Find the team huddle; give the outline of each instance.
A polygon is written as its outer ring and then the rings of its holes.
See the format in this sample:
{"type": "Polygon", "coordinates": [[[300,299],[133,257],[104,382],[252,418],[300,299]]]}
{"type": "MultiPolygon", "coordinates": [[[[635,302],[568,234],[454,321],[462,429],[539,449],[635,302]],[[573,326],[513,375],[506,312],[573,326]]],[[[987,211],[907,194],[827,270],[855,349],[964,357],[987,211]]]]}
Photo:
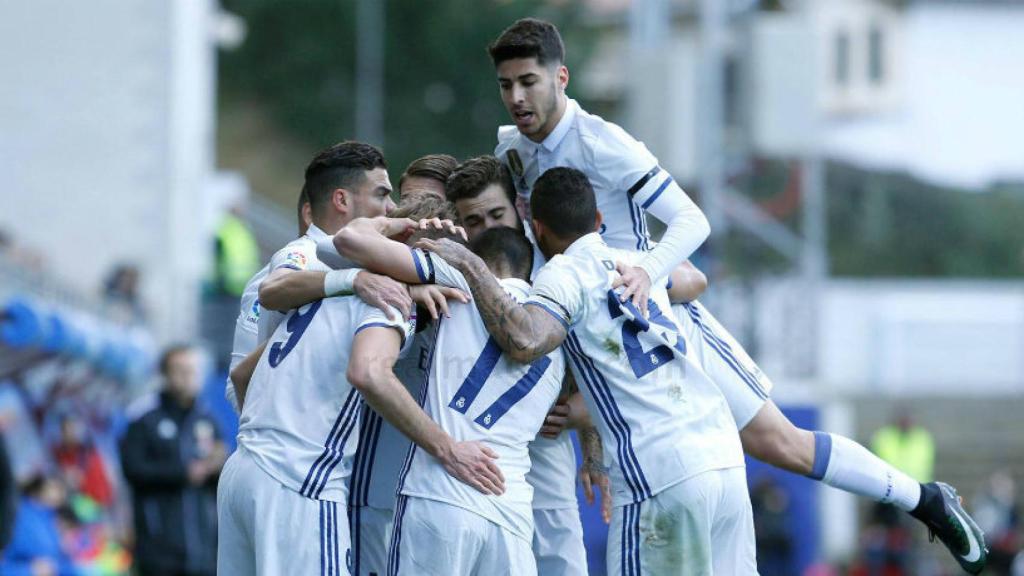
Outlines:
{"type": "Polygon", "coordinates": [[[979,573],[987,557],[983,536],[946,483],[919,484],[846,437],[796,428],[769,399],[772,383],[697,299],[707,281],[687,260],[709,235],[708,220],[645,147],[617,126],[585,111],[565,94],[569,79],[561,36],[551,23],[525,18],[508,27],[488,48],[512,125],[500,127],[495,154],[463,161],[435,153],[415,161],[402,173],[396,207],[385,158],[373,145],[347,141],[321,151],[308,166],[297,209],[301,236],[278,251],[246,287],[238,320],[227,396],[240,412],[238,448],[225,465],[218,493],[218,574],[271,575],[586,575],[588,570],[575,491],[578,480],[591,501],[598,486],[608,523],[607,573],[619,575],[756,575],[754,527],[744,468],[744,455],[902,509],[924,523],[968,572],[979,573]],[[658,243],[647,233],[647,214],[667,225],[658,243]],[[578,436],[584,459],[578,464],[568,429],[578,436]]]}

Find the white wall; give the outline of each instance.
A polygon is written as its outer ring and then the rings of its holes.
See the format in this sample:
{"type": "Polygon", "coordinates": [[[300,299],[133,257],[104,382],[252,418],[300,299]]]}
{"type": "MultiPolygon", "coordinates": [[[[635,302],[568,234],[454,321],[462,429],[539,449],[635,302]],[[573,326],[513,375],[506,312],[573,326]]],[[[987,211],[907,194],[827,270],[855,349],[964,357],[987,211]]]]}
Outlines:
{"type": "Polygon", "coordinates": [[[127,260],[143,265],[144,295],[161,337],[184,338],[194,334],[199,282],[211,252],[195,217],[213,161],[213,49],[207,33],[212,7],[210,0],[135,2],[131,0],[100,0],[88,2],[36,1],[4,3],[0,11],[0,70],[4,76],[0,99],[0,226],[10,232],[18,242],[45,250],[48,268],[83,290],[95,291],[113,264],[127,260]]]}
{"type": "Polygon", "coordinates": [[[892,113],[851,122],[835,122],[826,129],[828,154],[873,167],[906,170],[931,181],[975,187],[1000,178],[1024,179],[1024,155],[1019,137],[1024,131],[1024,5],[1001,5],[994,3],[914,3],[905,13],[904,23],[903,104],[892,113]]]}
{"type": "Polygon", "coordinates": [[[819,379],[843,394],[901,396],[926,395],[981,396],[1021,392],[1024,388],[1024,284],[1016,282],[906,281],[831,281],[822,295],[818,354],[821,371],[819,379]]]}

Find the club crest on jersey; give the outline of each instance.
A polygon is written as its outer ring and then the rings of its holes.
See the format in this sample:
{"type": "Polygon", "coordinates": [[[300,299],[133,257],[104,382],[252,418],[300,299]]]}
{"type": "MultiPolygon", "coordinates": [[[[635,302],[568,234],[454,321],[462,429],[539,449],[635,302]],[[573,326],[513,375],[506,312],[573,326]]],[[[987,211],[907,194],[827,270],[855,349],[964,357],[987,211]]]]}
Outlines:
{"type": "Polygon", "coordinates": [[[304,253],[298,252],[289,252],[285,258],[285,264],[290,265],[296,267],[300,269],[305,269],[307,265],[307,259],[304,253]]]}

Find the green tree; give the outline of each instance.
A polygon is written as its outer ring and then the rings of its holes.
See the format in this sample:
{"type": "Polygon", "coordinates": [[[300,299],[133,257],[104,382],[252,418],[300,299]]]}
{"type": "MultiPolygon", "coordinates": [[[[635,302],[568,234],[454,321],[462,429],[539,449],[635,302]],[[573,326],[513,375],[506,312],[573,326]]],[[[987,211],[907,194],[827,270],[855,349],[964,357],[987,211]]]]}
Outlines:
{"type": "MultiPolygon", "coordinates": [[[[429,1],[417,0],[387,0],[385,8],[385,55],[384,149],[393,172],[397,173],[411,160],[426,153],[448,153],[460,158],[492,152],[497,125],[509,122],[498,95],[493,68],[485,51],[486,45],[514,20],[531,15],[553,21],[563,30],[570,67],[578,66],[590,51],[587,36],[579,26],[580,8],[577,2],[470,0],[429,1]]],[[[271,115],[276,124],[315,149],[354,136],[355,52],[355,0],[224,0],[225,8],[245,19],[250,34],[239,50],[223,54],[220,60],[221,107],[254,100],[271,115]]]]}

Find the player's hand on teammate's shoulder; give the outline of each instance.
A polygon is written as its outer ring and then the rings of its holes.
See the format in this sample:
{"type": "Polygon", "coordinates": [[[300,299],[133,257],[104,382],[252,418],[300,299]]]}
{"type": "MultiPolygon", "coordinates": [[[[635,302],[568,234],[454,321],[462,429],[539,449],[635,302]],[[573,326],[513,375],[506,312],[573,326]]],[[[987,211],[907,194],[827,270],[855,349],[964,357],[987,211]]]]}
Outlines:
{"type": "Polygon", "coordinates": [[[381,310],[395,321],[400,319],[394,318],[393,309],[397,309],[405,320],[409,320],[413,303],[406,285],[387,276],[379,275],[363,270],[357,274],[353,283],[353,288],[356,294],[366,303],[381,310]]]}
{"type": "Polygon", "coordinates": [[[451,219],[440,219],[435,217],[420,220],[418,226],[420,230],[439,230],[448,232],[450,235],[462,238],[463,242],[468,242],[468,237],[463,227],[456,225],[451,219]]]}
{"type": "Polygon", "coordinates": [[[448,300],[453,300],[464,303],[471,302],[471,297],[461,290],[444,286],[425,284],[423,285],[413,285],[409,287],[410,296],[415,303],[427,310],[433,320],[437,320],[440,314],[450,318],[448,300]]]}
{"type": "Polygon", "coordinates": [[[448,239],[441,239],[435,240],[424,238],[416,242],[416,247],[431,253],[435,254],[457,269],[464,271],[464,266],[470,262],[479,259],[465,245],[448,239]]]}
{"type": "Polygon", "coordinates": [[[480,442],[472,441],[454,442],[449,452],[441,457],[441,463],[449,474],[486,495],[502,495],[505,490],[505,483],[503,475],[495,462],[498,456],[493,450],[480,442]]]}
{"type": "Polygon", "coordinates": [[[645,318],[648,317],[648,302],[651,286],[651,280],[646,271],[638,266],[631,266],[618,261],[615,266],[619,276],[612,285],[613,289],[624,287],[620,295],[620,301],[625,302],[631,299],[633,304],[645,318]]]}

